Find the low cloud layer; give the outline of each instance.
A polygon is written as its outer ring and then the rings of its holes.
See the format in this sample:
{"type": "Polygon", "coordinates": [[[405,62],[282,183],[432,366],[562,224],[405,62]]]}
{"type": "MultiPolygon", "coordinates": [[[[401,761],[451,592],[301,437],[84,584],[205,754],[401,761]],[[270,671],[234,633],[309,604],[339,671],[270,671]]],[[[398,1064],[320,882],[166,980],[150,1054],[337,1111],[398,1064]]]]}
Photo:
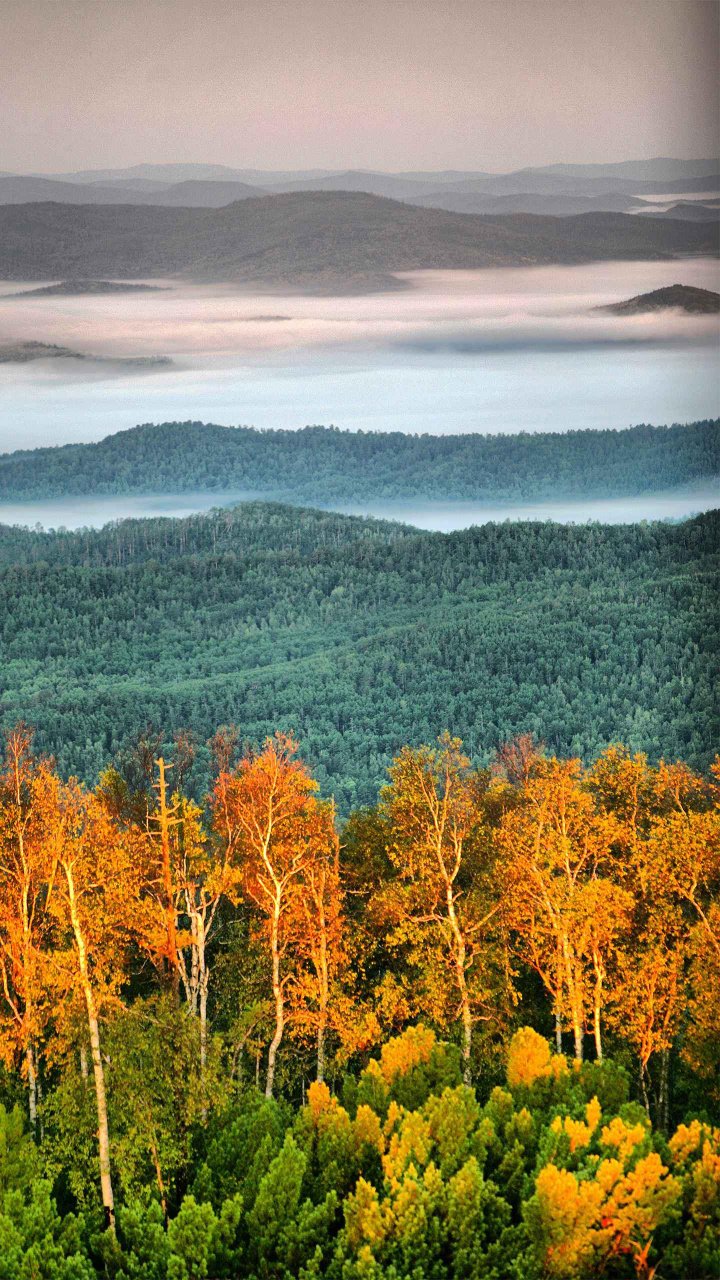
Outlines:
{"type": "Polygon", "coordinates": [[[225,287],[171,285],[165,292],[134,295],[24,298],[0,296],[0,344],[29,340],[57,344],[98,357],[170,356],[172,367],[139,375],[89,361],[51,360],[0,368],[4,412],[0,430],[0,450],[100,437],[143,421],[198,420],[279,428],[321,423],[351,428],[436,432],[546,430],[588,426],[625,426],[634,421],[681,421],[718,414],[717,319],[669,312],[621,317],[597,312],[595,308],[676,282],[719,289],[720,264],[699,259],[680,262],[626,263],[470,272],[426,272],[411,278],[406,291],[358,297],[273,296],[244,293],[225,287]]]}

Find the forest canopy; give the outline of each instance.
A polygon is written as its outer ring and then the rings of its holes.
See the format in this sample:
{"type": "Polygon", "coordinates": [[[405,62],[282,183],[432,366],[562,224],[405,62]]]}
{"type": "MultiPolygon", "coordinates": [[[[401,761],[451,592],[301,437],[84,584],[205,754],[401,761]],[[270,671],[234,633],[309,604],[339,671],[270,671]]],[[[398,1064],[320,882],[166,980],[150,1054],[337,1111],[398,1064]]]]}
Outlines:
{"type": "Polygon", "coordinates": [[[0,527],[0,719],[7,728],[22,718],[36,726],[38,749],[55,755],[61,773],[94,782],[102,768],[150,725],[168,734],[189,729],[198,741],[192,785],[195,796],[207,786],[211,764],[205,743],[218,725],[237,723],[246,741],[256,744],[279,725],[295,735],[326,794],[333,794],[342,812],[373,802],[388,764],[403,744],[432,741],[449,721],[476,762],[487,762],[499,743],[518,732],[535,732],[554,752],[592,758],[614,740],[658,758],[684,758],[693,767],[706,768],[718,741],[718,512],[677,524],[563,526],[549,523],[491,524],[448,535],[425,533],[401,525],[253,502],[207,516],[122,522],[99,531],[45,533],[0,527]]]}
{"type": "Polygon", "coordinates": [[[622,496],[657,491],[720,477],[720,419],[668,426],[639,425],[623,430],[578,430],[559,433],[437,436],[387,432],[346,431],[312,425],[300,430],[263,430],[190,422],[147,424],[109,436],[98,442],[15,452],[0,456],[0,499],[46,498],[72,494],[113,494],[244,490],[291,502],[333,503],[385,498],[514,501],[525,499],[622,496]]]}
{"type": "Polygon", "coordinates": [[[720,1037],[716,1014],[720,969],[720,758],[703,774],[678,761],[656,765],[616,743],[590,764],[554,756],[526,734],[503,745],[487,769],[474,768],[457,738],[399,750],[376,802],[340,825],[290,738],[278,733],[256,749],[243,749],[232,729],[213,734],[211,786],[199,805],[186,792],[193,745],[181,733],[167,755],[147,736],[121,766],[108,766],[94,789],[62,779],[21,723],[7,734],[0,779],[0,1275],[35,1280],[406,1280],[593,1280],[711,1279],[720,1268],[720,1037]]]}

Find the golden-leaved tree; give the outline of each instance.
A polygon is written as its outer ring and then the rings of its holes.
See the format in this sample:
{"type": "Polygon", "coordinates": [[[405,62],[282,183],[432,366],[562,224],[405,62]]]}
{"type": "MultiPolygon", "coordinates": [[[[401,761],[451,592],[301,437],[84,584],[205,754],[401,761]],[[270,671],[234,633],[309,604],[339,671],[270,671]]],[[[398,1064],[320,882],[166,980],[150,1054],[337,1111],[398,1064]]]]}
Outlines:
{"type": "MultiPolygon", "coordinates": [[[[324,1036],[323,1001],[329,989],[329,974],[323,976],[322,939],[330,943],[330,935],[323,932],[316,906],[308,900],[313,875],[319,889],[322,869],[334,858],[337,846],[332,807],[318,798],[318,786],[303,763],[296,759],[296,743],[285,734],[267,740],[261,752],[248,752],[231,772],[222,772],[214,785],[214,814],[219,815],[242,896],[258,913],[259,931],[266,951],[272,995],[274,1030],[268,1051],[265,1091],[267,1098],[273,1095],[277,1055],[286,1025],[288,987],[301,962],[300,947],[293,945],[300,931],[312,928],[320,942],[314,947],[318,960],[319,1028],[324,1036]]],[[[308,932],[306,945],[314,949],[308,932]]]]}
{"type": "Polygon", "coordinates": [[[49,998],[46,949],[53,923],[47,909],[50,872],[49,857],[37,796],[48,766],[34,760],[31,754],[32,733],[21,724],[7,735],[4,764],[0,777],[0,1052],[9,1067],[19,1059],[27,1082],[29,1118],[33,1132],[38,1129],[38,1049],[49,1008],[49,998]]]}
{"type": "Polygon", "coordinates": [[[45,843],[52,865],[50,874],[53,887],[50,908],[56,921],[57,945],[52,954],[55,984],[66,1001],[73,1004],[78,997],[83,1006],[94,1081],[98,1128],[98,1153],[102,1202],[108,1224],[114,1226],[114,1202],[104,1060],[101,1048],[101,1016],[117,999],[127,972],[127,951],[142,925],[140,872],[133,843],[112,819],[103,801],[72,779],[65,785],[55,775],[47,771],[36,794],[45,843]]]}
{"type": "Polygon", "coordinates": [[[512,804],[508,804],[498,826],[497,840],[504,860],[506,914],[522,957],[539,975],[553,1003],[559,1048],[564,1018],[571,1024],[576,1059],[583,1058],[586,1025],[593,1024],[597,1048],[601,1054],[601,1014],[606,995],[605,976],[617,933],[629,906],[610,875],[610,854],[615,827],[612,815],[598,813],[579,761],[548,758],[538,763],[512,804]]]}
{"type": "Polygon", "coordinates": [[[404,748],[390,769],[390,785],[383,791],[382,810],[392,836],[387,850],[396,875],[377,892],[377,907],[390,931],[392,945],[404,950],[413,972],[413,983],[424,1015],[440,1026],[450,1027],[459,1016],[462,1029],[462,1049],[465,1080],[470,1083],[473,1034],[477,1021],[497,1018],[503,1006],[497,938],[491,932],[500,908],[487,841],[483,837],[483,780],[472,770],[459,740],[443,734],[436,747],[404,748]]]}

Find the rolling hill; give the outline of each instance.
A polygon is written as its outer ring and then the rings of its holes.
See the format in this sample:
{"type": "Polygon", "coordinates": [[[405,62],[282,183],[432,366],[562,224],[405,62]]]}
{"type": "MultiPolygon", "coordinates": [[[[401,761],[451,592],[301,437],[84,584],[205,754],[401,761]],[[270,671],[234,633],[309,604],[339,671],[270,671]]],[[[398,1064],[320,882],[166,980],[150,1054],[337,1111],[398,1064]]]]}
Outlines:
{"type": "Polygon", "coordinates": [[[638,314],[670,309],[678,309],[690,314],[717,314],[720,310],[720,294],[711,290],[679,284],[675,284],[597,309],[619,315],[638,314]]]}
{"type": "Polygon", "coordinates": [[[0,205],[9,205],[50,201],[78,205],[138,204],[183,207],[219,207],[234,201],[266,194],[262,189],[237,180],[189,179],[167,185],[150,180],[122,181],[104,183],[85,183],[21,175],[0,175],[0,205]]]}
{"type": "Polygon", "coordinates": [[[670,258],[677,254],[717,252],[717,231],[711,224],[642,219],[624,214],[594,213],[565,218],[516,215],[477,217],[409,205],[360,193],[300,193],[244,200],[219,209],[176,209],[142,205],[86,206],[45,203],[0,207],[0,278],[7,280],[45,280],[73,278],[143,278],[183,276],[195,279],[334,290],[385,288],[397,283],[394,273],[433,268],[470,268],[580,262],[613,259],[670,258]]]}
{"type": "Polygon", "coordinates": [[[704,481],[720,474],[720,420],[665,427],[639,426],[625,430],[507,435],[414,436],[402,433],[352,432],[313,426],[299,431],[225,427],[193,422],[146,425],[111,435],[96,443],[67,445],[0,455],[0,498],[7,500],[75,494],[110,494],[252,490],[291,502],[334,503],[376,498],[506,500],[575,496],[625,496],[704,481]]]}
{"type": "Polygon", "coordinates": [[[705,766],[716,746],[717,582],[718,512],[676,525],[648,524],[620,527],[506,523],[445,535],[321,512],[254,503],[202,517],[123,522],[95,532],[45,534],[0,526],[0,722],[9,726],[21,719],[37,727],[37,748],[55,754],[61,771],[94,779],[110,758],[151,723],[168,736],[181,727],[194,731],[207,767],[206,740],[220,724],[236,723],[244,740],[257,741],[278,728],[294,731],[326,794],[333,792],[344,810],[373,801],[390,758],[403,743],[429,742],[449,724],[481,761],[516,731],[535,731],[555,753],[593,756],[608,742],[623,740],[631,749],[705,766]]]}

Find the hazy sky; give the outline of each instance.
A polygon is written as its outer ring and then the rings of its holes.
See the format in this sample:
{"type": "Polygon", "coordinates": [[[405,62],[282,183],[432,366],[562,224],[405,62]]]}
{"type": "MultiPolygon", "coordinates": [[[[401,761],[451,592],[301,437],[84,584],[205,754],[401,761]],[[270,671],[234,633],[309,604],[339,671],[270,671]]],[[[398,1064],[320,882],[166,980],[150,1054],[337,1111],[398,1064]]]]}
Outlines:
{"type": "Polygon", "coordinates": [[[600,161],[667,155],[687,157],[716,154],[718,122],[718,37],[720,6],[715,0],[0,0],[0,169],[25,172],[128,165],[140,162],[201,161],[260,168],[464,168],[500,170],[559,161],[600,161]]]}

